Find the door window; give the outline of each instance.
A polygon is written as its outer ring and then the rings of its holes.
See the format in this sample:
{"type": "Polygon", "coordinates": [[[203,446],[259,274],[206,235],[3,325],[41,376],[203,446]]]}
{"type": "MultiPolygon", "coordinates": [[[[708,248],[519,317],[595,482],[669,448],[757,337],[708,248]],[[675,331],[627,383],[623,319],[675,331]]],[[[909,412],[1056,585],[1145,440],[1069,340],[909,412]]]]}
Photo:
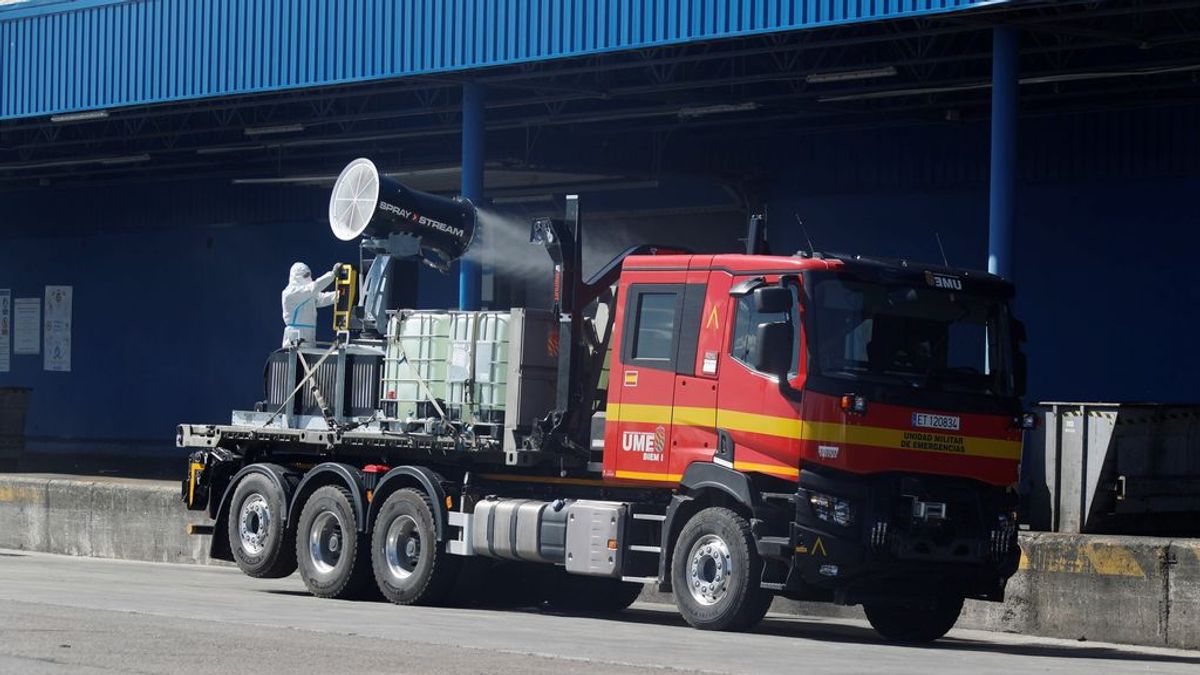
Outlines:
{"type": "Polygon", "coordinates": [[[629,287],[625,315],[626,329],[622,341],[622,359],[625,364],[674,372],[679,341],[680,309],[684,286],[680,284],[635,284],[629,287]]]}
{"type": "Polygon", "coordinates": [[[632,359],[670,360],[672,356],[672,347],[675,329],[677,293],[669,292],[645,292],[638,295],[636,326],[636,334],[633,345],[632,359]]]}
{"type": "MultiPolygon", "coordinates": [[[[790,321],[793,326],[793,333],[796,337],[793,347],[789,376],[794,377],[798,371],[800,341],[799,336],[800,327],[796,311],[775,313],[757,312],[752,294],[747,294],[737,298],[736,313],[730,349],[731,357],[752,370],[758,355],[757,329],[760,324],[784,321],[790,321]]],[[[795,288],[791,290],[795,297],[795,288]]]]}

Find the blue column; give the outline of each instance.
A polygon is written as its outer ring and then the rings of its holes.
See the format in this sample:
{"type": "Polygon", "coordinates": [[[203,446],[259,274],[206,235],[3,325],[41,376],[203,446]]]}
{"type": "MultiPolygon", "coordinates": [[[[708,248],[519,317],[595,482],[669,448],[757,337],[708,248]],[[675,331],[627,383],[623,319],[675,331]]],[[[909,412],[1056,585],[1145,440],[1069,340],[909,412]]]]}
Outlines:
{"type": "Polygon", "coordinates": [[[1019,72],[1019,34],[1013,26],[1001,26],[993,29],[992,113],[991,124],[990,209],[988,271],[1008,279],[1012,278],[1014,192],[1017,168],[1016,164],[1019,72]]]}
{"type": "MultiPolygon", "coordinates": [[[[478,205],[482,203],[483,195],[485,142],[484,113],[485,91],[482,85],[475,83],[463,84],[462,103],[462,151],[461,196],[478,205]]],[[[459,308],[463,310],[477,310],[480,304],[481,269],[479,263],[464,258],[460,261],[459,296],[459,308]]]]}

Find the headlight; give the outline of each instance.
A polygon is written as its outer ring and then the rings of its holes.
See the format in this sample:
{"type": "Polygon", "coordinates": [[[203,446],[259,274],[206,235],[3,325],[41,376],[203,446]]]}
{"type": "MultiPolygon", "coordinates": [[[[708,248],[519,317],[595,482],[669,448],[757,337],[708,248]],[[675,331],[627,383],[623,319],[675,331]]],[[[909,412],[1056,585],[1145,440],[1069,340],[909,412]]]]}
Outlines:
{"type": "Polygon", "coordinates": [[[821,520],[833,523],[843,527],[849,527],[853,521],[853,516],[850,501],[840,498],[815,492],[809,494],[809,501],[815,515],[821,520]]]}

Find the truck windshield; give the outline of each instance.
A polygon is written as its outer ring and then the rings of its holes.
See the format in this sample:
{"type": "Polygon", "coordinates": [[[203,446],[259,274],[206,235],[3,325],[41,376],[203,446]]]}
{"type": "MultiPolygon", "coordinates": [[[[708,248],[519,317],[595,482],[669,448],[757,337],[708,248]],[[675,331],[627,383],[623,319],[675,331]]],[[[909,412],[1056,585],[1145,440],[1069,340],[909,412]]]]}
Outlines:
{"type": "Polygon", "coordinates": [[[1007,351],[1007,309],[1003,300],[927,286],[868,282],[842,277],[817,281],[814,296],[817,364],[821,374],[828,377],[896,382],[911,386],[977,394],[1008,395],[1011,391],[1007,351]]]}

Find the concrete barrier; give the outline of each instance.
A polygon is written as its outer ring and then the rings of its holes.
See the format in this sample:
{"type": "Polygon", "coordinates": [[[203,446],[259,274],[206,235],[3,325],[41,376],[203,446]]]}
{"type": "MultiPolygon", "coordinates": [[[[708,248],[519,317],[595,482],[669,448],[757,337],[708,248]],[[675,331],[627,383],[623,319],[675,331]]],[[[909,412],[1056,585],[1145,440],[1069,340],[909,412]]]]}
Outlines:
{"type": "Polygon", "coordinates": [[[75,478],[40,475],[0,475],[0,547],[72,555],[164,562],[207,563],[208,537],[187,536],[187,523],[204,521],[204,514],[187,512],[181,503],[177,483],[129,479],[75,478]]]}
{"type": "MultiPolygon", "coordinates": [[[[1009,585],[1006,603],[968,602],[958,626],[1054,637],[1200,649],[1200,540],[1037,533],[1021,534],[1022,564],[1009,585]]],[[[204,514],[185,511],[175,482],[48,476],[0,475],[0,547],[74,555],[166,562],[207,563],[209,537],[186,535],[187,523],[204,522],[204,514]]],[[[784,613],[862,618],[861,609],[778,599],[772,610],[784,613]]],[[[643,601],[672,603],[671,597],[648,590],[643,601]]]]}

